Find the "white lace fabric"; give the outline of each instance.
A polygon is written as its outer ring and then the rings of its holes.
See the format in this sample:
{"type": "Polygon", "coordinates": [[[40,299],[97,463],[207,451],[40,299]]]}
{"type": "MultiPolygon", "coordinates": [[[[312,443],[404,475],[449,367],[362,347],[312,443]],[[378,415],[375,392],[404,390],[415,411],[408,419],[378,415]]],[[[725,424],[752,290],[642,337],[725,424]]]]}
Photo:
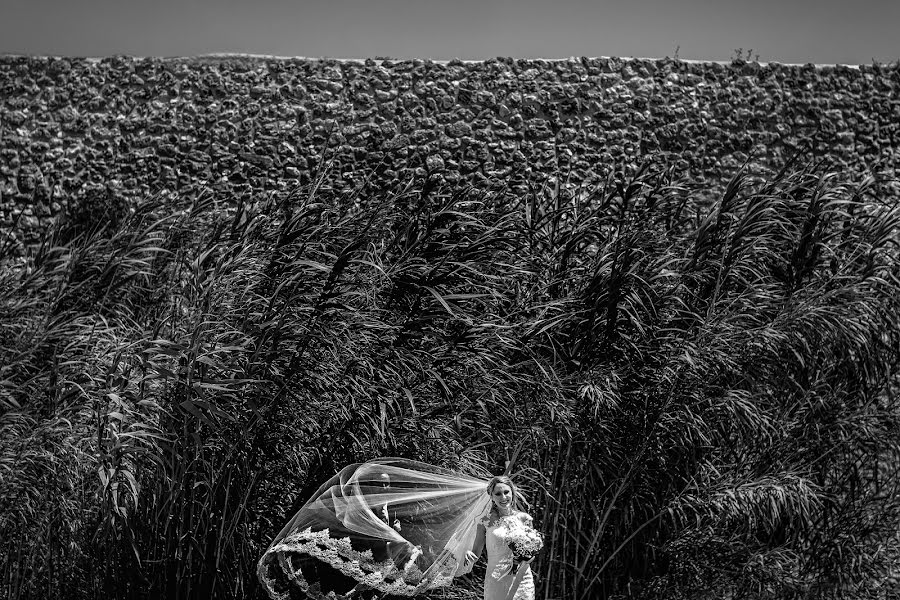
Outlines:
{"type": "Polygon", "coordinates": [[[394,595],[411,596],[452,583],[453,578],[469,571],[462,557],[473,547],[478,521],[490,509],[490,499],[486,493],[487,480],[458,474],[438,467],[404,459],[388,458],[348,466],[322,486],[288,523],[274,540],[258,563],[258,576],[271,598],[281,600],[289,597],[289,587],[294,586],[312,598],[346,598],[345,593],[326,589],[321,569],[315,566],[316,561],[357,583],[394,595]]]}
{"type": "MultiPolygon", "coordinates": [[[[506,600],[511,586],[515,578],[513,554],[508,543],[508,537],[515,529],[532,526],[532,518],[525,513],[518,512],[514,514],[497,518],[484,517],[481,522],[485,527],[485,541],[487,550],[488,560],[484,585],[484,600],[506,600]]],[[[534,600],[535,592],[533,576],[529,565],[523,564],[518,568],[527,569],[514,596],[514,600],[534,600]]]]}

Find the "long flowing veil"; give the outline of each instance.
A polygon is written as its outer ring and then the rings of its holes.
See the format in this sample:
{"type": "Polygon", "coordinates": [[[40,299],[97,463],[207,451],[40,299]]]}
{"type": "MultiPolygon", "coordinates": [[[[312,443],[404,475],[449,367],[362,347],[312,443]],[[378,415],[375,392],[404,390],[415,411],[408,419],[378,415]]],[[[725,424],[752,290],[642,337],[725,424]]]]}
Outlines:
{"type": "Polygon", "coordinates": [[[490,499],[486,492],[487,480],[459,474],[440,467],[400,458],[383,458],[367,462],[349,465],[321,486],[275,538],[258,564],[258,576],[270,596],[277,599],[288,599],[293,586],[312,598],[341,598],[353,589],[372,588],[392,595],[409,596],[450,584],[454,578],[468,571],[463,558],[474,542],[477,520],[490,510],[490,499]]]}

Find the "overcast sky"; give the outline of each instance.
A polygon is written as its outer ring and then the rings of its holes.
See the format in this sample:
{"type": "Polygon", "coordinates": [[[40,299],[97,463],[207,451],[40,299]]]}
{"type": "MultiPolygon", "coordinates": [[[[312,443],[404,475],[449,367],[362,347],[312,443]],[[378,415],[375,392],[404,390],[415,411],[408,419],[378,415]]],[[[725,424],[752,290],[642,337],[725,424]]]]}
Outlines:
{"type": "Polygon", "coordinates": [[[63,0],[0,0],[0,53],[83,56],[122,54],[141,56],[181,56],[225,52],[315,57],[360,58],[380,56],[475,60],[500,56],[558,58],[573,56],[671,57],[704,60],[730,60],[737,48],[750,49],[763,61],[859,64],[900,60],[900,0],[621,0],[611,1],[459,0],[63,0]]]}

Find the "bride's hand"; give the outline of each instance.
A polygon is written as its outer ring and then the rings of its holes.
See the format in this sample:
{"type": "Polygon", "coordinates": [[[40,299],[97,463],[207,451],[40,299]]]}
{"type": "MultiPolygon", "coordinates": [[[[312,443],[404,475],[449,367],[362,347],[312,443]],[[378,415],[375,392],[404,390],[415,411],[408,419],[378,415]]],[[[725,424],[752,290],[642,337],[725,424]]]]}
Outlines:
{"type": "Polygon", "coordinates": [[[468,551],[465,556],[464,563],[466,565],[473,565],[477,560],[478,556],[472,551],[468,551]]]}

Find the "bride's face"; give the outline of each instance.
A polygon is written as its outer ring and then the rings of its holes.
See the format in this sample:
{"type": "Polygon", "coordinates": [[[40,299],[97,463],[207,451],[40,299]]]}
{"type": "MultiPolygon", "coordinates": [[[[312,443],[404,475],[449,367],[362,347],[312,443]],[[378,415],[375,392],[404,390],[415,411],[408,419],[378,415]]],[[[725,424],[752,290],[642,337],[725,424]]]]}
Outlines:
{"type": "Polygon", "coordinates": [[[511,510],[513,498],[513,492],[510,486],[502,483],[499,483],[494,486],[492,494],[492,500],[497,509],[501,512],[511,510]]]}

